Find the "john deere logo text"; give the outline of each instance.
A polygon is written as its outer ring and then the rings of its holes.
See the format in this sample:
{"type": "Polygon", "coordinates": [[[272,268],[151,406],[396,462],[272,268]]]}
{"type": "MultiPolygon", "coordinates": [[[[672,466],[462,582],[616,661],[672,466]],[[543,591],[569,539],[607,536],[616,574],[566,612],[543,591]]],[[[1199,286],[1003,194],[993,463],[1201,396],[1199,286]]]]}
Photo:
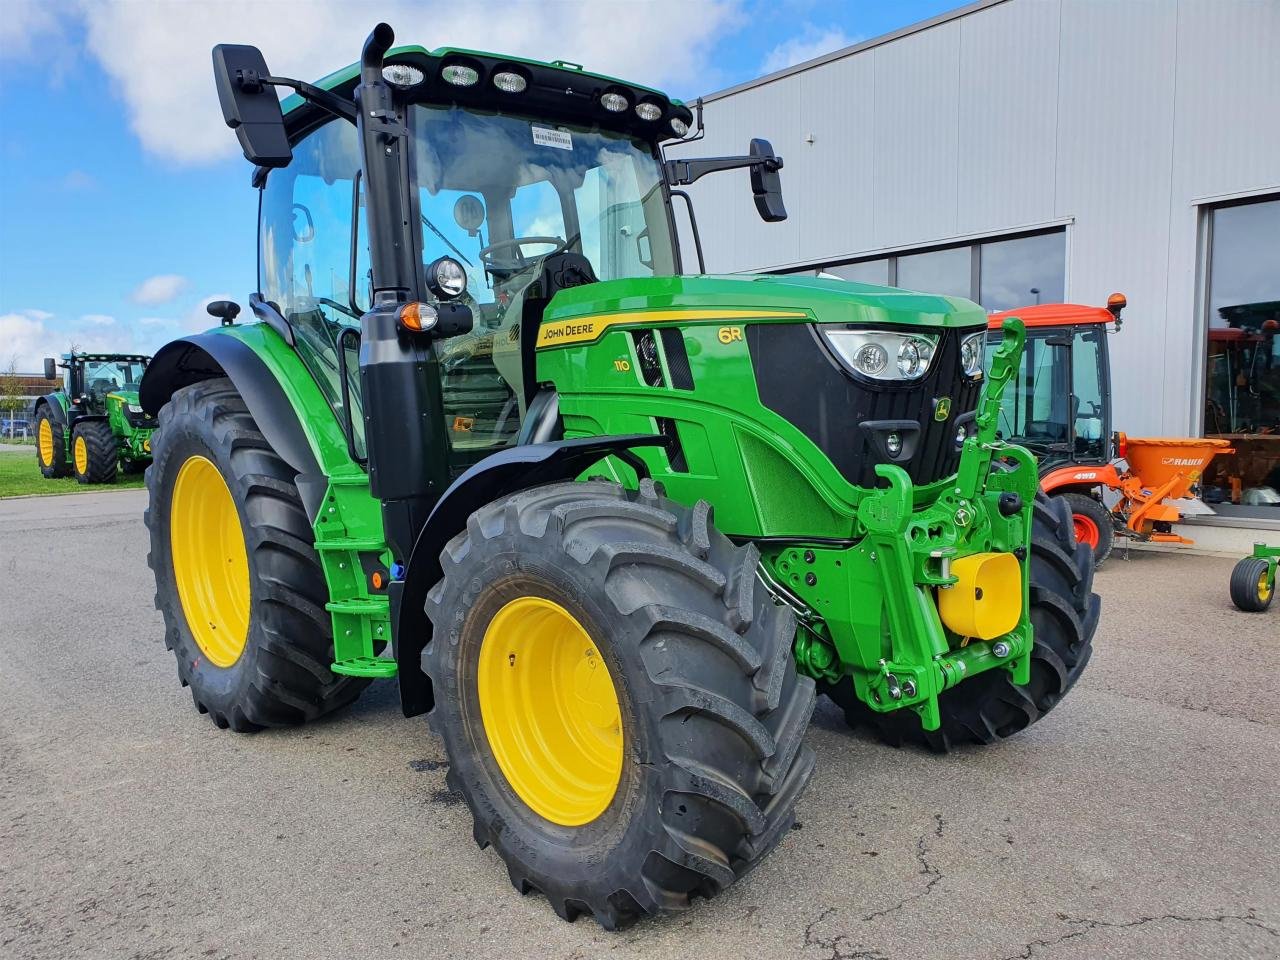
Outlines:
{"type": "Polygon", "coordinates": [[[951,410],[951,399],[948,397],[943,397],[935,400],[934,405],[934,419],[939,422],[945,421],[949,418],[951,410]]]}
{"type": "Polygon", "coordinates": [[[729,344],[734,342],[743,340],[743,335],[741,327],[735,326],[725,326],[719,328],[717,332],[718,340],[723,344],[729,344]]]}

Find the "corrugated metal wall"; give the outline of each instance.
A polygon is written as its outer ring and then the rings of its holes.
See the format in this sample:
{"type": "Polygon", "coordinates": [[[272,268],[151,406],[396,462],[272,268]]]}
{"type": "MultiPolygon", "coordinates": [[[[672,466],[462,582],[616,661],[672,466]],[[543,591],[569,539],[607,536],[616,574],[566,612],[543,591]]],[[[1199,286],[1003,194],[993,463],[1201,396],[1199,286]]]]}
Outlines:
{"type": "Polygon", "coordinates": [[[709,269],[718,272],[769,269],[1067,222],[1067,299],[1098,303],[1116,289],[1130,297],[1124,330],[1112,341],[1117,425],[1135,434],[1181,434],[1200,428],[1203,318],[1197,299],[1199,204],[1212,199],[1280,188],[1280,0],[1007,0],[706,103],[707,138],[682,154],[743,153],[750,136],[768,137],[785,160],[783,182],[790,220],[768,225],[757,219],[744,171],[709,177],[692,188],[709,269]]]}

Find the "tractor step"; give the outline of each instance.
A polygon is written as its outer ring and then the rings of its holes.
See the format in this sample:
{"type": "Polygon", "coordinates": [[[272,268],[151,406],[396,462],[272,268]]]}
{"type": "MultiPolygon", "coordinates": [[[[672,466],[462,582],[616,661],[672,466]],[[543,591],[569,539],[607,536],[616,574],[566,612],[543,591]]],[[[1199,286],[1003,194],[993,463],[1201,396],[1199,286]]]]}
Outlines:
{"type": "Polygon", "coordinates": [[[387,658],[362,656],[336,662],[332,664],[330,669],[335,673],[350,676],[370,678],[389,678],[397,675],[397,663],[393,660],[387,658]]]}

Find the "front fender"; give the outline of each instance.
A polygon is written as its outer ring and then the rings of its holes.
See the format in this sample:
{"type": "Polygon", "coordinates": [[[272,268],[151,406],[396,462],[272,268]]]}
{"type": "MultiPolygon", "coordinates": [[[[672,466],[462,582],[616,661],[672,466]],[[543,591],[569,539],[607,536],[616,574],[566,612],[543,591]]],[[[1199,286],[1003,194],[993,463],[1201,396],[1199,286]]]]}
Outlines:
{"type": "Polygon", "coordinates": [[[608,456],[618,456],[643,478],[649,476],[643,462],[630,451],[633,447],[667,445],[665,436],[641,434],[584,438],[529,444],[502,450],[472,466],[453,482],[436,504],[416,540],[402,579],[390,583],[389,592],[402,704],[405,717],[428,711],[433,702],[430,680],[421,667],[421,654],[431,636],[431,625],[425,614],[426,595],[443,574],[439,558],[446,543],[464,529],[471,514],[486,504],[516,492],[549,483],[575,479],[595,463],[608,456]]]}
{"type": "Polygon", "coordinates": [[[252,346],[236,336],[210,332],[183,338],[166,344],[149,362],[139,387],[139,401],[145,412],[154,417],[177,390],[204,380],[222,377],[231,379],[268,443],[298,473],[297,485],[310,519],[314,520],[324,496],[327,480],[296,410],[275,374],[252,346]]]}

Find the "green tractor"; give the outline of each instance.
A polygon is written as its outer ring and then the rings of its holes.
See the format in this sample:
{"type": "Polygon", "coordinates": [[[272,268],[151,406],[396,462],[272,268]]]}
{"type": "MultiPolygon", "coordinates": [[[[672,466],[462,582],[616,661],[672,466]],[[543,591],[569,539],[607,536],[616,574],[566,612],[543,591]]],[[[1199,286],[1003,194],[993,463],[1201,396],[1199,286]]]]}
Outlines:
{"type": "Polygon", "coordinates": [[[608,929],[718,893],[754,867],[785,836],[815,761],[803,738],[819,691],[884,740],[936,748],[997,742],[1041,719],[1072,688],[1088,661],[1099,611],[1088,548],[1076,545],[1070,514],[1039,496],[1035,458],[995,437],[1000,397],[1017,364],[1025,330],[1011,319],[984,380],[985,313],[970,301],[817,278],[684,274],[672,206],[681,186],[717,170],[746,169],[763,219],[783,219],[778,156],[760,139],[745,156],[666,160],[663,143],[696,137],[694,111],[659,92],[559,61],[548,63],[451,48],[397,47],[385,23],[368,36],[360,62],[313,85],[270,75],[256,47],[219,45],[213,55],[218,94],[260,190],[259,291],[248,298],[257,322],[239,323],[236,303],[211,304],[218,328],[165,345],[146,371],[140,400],[158,418],[147,515],[158,601],[181,682],[217,726],[242,731],[307,722],[351,703],[373,679],[396,678],[405,716],[427,713],[448,754],[447,784],[468,803],[480,847],[493,846],[520,892],[540,891],[566,920],[587,912],[608,929]]]}
{"type": "Polygon", "coordinates": [[[44,360],[45,380],[57,381],[59,367],[63,372],[61,387],[35,401],[34,415],[38,467],[45,478],[56,478],[73,474],[81,484],[114,483],[119,469],[127,473],[141,473],[151,461],[151,437],[157,423],[153,416],[143,412],[138,391],[150,358],[144,355],[120,354],[71,353],[62,355],[61,362],[49,357],[44,360]]]}

